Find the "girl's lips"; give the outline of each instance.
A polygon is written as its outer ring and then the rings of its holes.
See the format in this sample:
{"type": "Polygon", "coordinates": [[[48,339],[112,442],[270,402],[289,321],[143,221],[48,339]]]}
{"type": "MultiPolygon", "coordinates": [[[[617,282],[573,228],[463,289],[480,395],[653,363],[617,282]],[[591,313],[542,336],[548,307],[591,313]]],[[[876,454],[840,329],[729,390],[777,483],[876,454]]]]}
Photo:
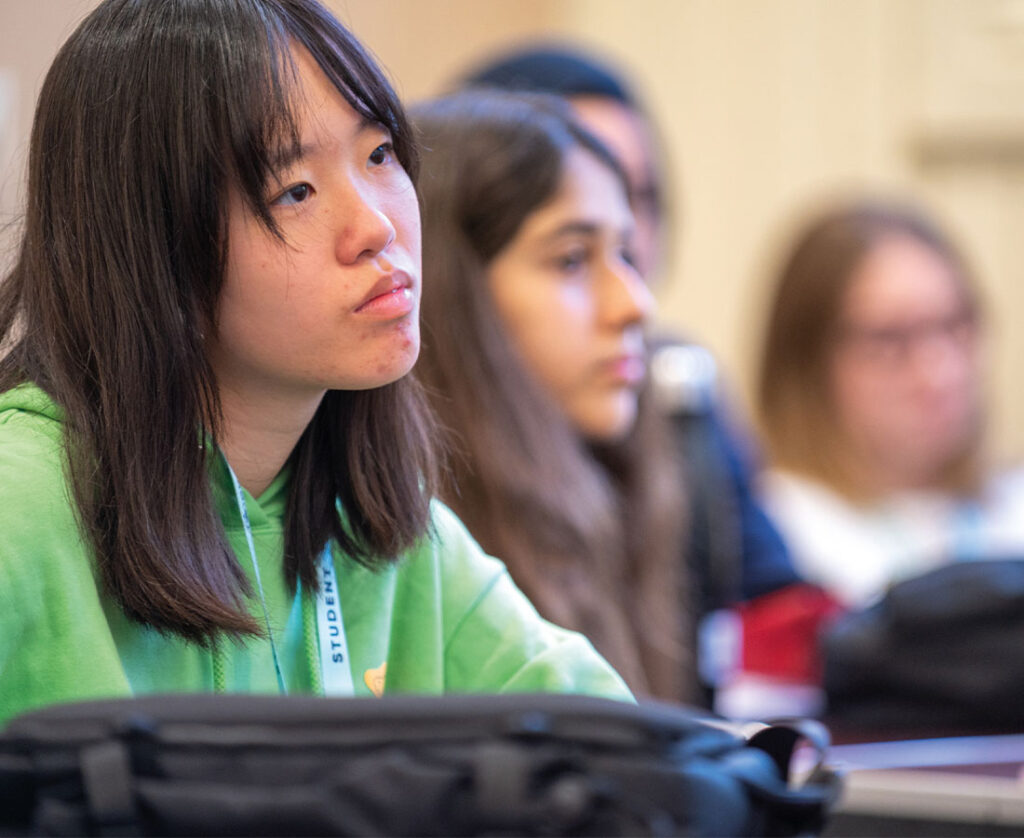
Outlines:
{"type": "Polygon", "coordinates": [[[388,319],[400,317],[412,312],[416,306],[416,302],[412,289],[406,286],[397,286],[386,292],[378,295],[365,302],[356,309],[357,313],[388,319]]]}
{"type": "Polygon", "coordinates": [[[356,313],[370,315],[386,319],[400,317],[413,311],[416,306],[416,299],[413,290],[411,277],[401,271],[383,277],[376,282],[362,302],[355,309],[356,313]]]}
{"type": "Polygon", "coordinates": [[[638,386],[643,382],[646,376],[646,362],[642,356],[630,355],[625,355],[612,359],[606,367],[610,375],[615,382],[631,386],[638,386]]]}

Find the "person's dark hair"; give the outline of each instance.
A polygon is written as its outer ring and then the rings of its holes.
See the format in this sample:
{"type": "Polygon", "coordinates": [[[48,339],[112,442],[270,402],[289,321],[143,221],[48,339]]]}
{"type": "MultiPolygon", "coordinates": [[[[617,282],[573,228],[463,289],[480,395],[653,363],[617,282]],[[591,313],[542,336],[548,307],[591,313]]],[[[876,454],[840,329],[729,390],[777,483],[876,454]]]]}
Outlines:
{"type": "MultiPolygon", "coordinates": [[[[842,327],[843,305],[856,270],[870,251],[892,236],[907,236],[927,247],[949,266],[962,295],[966,311],[973,320],[981,315],[971,270],[949,235],[917,208],[892,201],[853,198],[818,210],[802,225],[785,252],[774,279],[760,358],[756,395],[760,425],[773,463],[823,481],[852,498],[862,498],[867,490],[857,481],[832,403],[830,381],[832,361],[842,327]]],[[[981,435],[979,429],[939,479],[951,488],[969,489],[976,485],[981,435]]]]}
{"type": "Polygon", "coordinates": [[[567,45],[545,44],[507,51],[475,67],[461,79],[461,87],[486,87],[519,92],[546,93],[567,98],[592,95],[612,99],[632,109],[639,109],[635,96],[620,74],[594,56],[567,45]]]}
{"type": "MultiPolygon", "coordinates": [[[[58,53],[41,90],[32,132],[25,231],[13,271],[0,286],[0,339],[9,349],[0,361],[0,391],[31,380],[47,391],[65,413],[66,450],[74,501],[105,587],[132,619],[204,644],[223,633],[261,633],[244,605],[249,585],[229,546],[214,507],[209,480],[222,420],[217,388],[204,348],[204,336],[217,330],[215,311],[227,257],[227,189],[236,186],[258,218],[278,235],[263,192],[276,160],[298,144],[293,48],[305,48],[355,111],[389,129],[398,159],[413,176],[417,167],[416,148],[400,103],[380,70],[352,35],[314,0],[106,0],[84,20],[58,53]]],[[[415,384],[408,378],[372,391],[328,393],[293,453],[285,541],[285,572],[289,584],[315,590],[314,558],[331,537],[355,559],[371,565],[396,555],[427,531],[433,472],[425,407],[415,384]]]]}
{"type": "MultiPolygon", "coordinates": [[[[547,94],[578,102],[590,99],[610,101],[635,114],[648,129],[650,146],[646,156],[647,173],[642,181],[628,184],[631,205],[635,214],[644,213],[660,229],[666,222],[669,209],[662,183],[666,166],[651,120],[621,70],[605,59],[588,50],[567,43],[550,42],[513,48],[476,65],[456,82],[459,89],[490,89],[521,93],[547,94]]],[[[671,243],[663,240],[662,247],[669,248],[671,243]]]]}
{"type": "Polygon", "coordinates": [[[556,196],[568,151],[582,147],[626,181],[615,160],[601,144],[569,118],[567,104],[557,98],[467,91],[414,107],[410,113],[423,141],[423,167],[418,185],[423,223],[423,348],[417,370],[449,435],[453,456],[442,495],[486,549],[505,560],[515,580],[549,620],[584,632],[636,690],[678,700],[688,689],[685,591],[682,578],[681,486],[660,421],[644,394],[636,427],[616,444],[593,445],[582,438],[518,356],[489,291],[488,266],[515,237],[526,218],[556,196]]]}

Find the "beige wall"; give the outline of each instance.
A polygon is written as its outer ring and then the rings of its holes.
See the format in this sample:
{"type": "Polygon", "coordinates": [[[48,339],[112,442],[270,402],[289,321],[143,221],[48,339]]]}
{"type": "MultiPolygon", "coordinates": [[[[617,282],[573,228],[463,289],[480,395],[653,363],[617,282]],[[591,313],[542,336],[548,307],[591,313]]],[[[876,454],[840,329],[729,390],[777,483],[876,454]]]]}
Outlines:
{"type": "MultiPolygon", "coordinates": [[[[435,94],[472,59],[512,40],[539,35],[568,35],[605,51],[629,68],[657,118],[673,165],[676,257],[671,278],[660,289],[663,320],[697,335],[717,352],[741,397],[747,392],[760,324],[764,261],[783,226],[809,202],[827,192],[853,187],[926,199],[954,228],[979,266],[995,320],[993,383],[995,437],[1001,453],[1024,455],[1024,391],[1018,369],[1024,354],[1024,331],[1015,321],[1024,308],[1024,263],[1016,248],[1024,233],[1024,0],[493,0],[332,0],[332,7],[376,53],[406,99],[435,94]]],[[[0,212],[10,214],[20,170],[8,157],[23,145],[38,78],[72,21],[93,5],[92,0],[0,0],[0,212]],[[3,111],[12,89],[16,106],[3,111]]]]}
{"type": "MultiPolygon", "coordinates": [[[[36,93],[48,66],[60,44],[80,18],[95,5],[95,0],[0,0],[0,226],[8,222],[18,207],[23,174],[23,165],[36,93]]],[[[11,237],[0,237],[0,265],[5,255],[4,245],[11,237]]]]}

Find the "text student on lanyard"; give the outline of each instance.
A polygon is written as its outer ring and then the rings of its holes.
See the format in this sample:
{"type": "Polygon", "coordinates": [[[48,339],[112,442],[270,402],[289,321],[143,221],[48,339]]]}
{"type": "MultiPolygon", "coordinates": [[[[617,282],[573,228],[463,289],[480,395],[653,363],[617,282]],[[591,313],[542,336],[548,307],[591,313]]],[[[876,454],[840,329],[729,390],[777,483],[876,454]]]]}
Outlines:
{"type": "MultiPolygon", "coordinates": [[[[325,696],[351,697],[355,694],[340,601],[338,595],[331,551],[329,543],[324,548],[318,564],[319,589],[315,595],[321,682],[325,696]]],[[[288,692],[282,673],[277,646],[275,642],[264,595],[251,527],[242,488],[233,470],[225,459],[231,479],[253,566],[255,579],[260,598],[279,689],[284,696],[288,692]]],[[[302,596],[301,586],[295,596],[302,596]]]]}

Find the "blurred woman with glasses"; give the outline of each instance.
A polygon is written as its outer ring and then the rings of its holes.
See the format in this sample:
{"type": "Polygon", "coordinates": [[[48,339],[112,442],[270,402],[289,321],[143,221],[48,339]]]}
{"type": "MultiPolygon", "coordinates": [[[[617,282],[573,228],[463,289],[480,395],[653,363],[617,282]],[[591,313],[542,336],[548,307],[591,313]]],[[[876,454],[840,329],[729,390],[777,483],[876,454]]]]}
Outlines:
{"type": "Polygon", "coordinates": [[[971,271],[946,233],[914,208],[864,200],[832,208],[808,222],[791,245],[775,284],[765,337],[757,392],[759,413],[773,466],[764,483],[765,502],[791,546],[798,571],[851,607],[869,604],[892,584],[956,559],[1021,553],[1024,543],[1024,477],[991,476],[984,467],[984,323],[971,271]]]}

